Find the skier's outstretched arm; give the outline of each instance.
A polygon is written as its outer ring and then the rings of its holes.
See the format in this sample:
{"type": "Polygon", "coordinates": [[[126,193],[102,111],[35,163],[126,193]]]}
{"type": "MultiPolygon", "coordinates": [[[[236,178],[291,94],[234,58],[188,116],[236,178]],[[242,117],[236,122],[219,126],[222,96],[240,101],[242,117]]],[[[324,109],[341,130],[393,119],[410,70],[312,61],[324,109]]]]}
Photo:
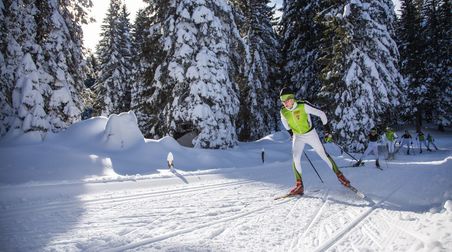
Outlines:
{"type": "Polygon", "coordinates": [[[323,125],[326,125],[328,121],[327,118],[326,114],[322,111],[307,104],[305,104],[305,109],[306,113],[314,115],[320,117],[321,120],[323,125]]]}
{"type": "Polygon", "coordinates": [[[288,130],[290,130],[290,127],[286,119],[280,111],[281,120],[285,129],[288,130]]]}

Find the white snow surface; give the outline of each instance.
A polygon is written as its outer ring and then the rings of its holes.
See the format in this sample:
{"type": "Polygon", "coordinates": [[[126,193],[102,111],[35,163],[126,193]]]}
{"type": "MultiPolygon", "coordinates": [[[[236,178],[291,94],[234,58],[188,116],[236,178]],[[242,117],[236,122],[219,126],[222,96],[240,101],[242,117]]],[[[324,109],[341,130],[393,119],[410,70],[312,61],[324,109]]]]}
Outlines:
{"type": "MultiPolygon", "coordinates": [[[[167,137],[157,140],[143,139],[134,127],[134,114],[128,113],[114,117],[98,117],[76,123],[63,132],[49,136],[43,143],[20,141],[0,141],[0,251],[430,251],[450,251],[452,247],[452,134],[426,130],[435,137],[439,150],[408,155],[402,148],[393,161],[380,160],[383,171],[374,168],[373,156],[369,156],[364,167],[341,169],[353,185],[366,194],[368,199],[361,199],[340,185],[333,173],[310,148],[304,149],[324,181],[322,184],[304,156],[302,161],[305,197],[274,200],[275,196],[284,194],[295,184],[291,167],[291,144],[287,133],[278,132],[255,142],[241,143],[235,149],[223,150],[192,149],[180,146],[173,138],[167,137]],[[103,141],[105,134],[122,132],[119,139],[127,144],[127,148],[112,148],[103,141]],[[167,168],[167,158],[170,151],[174,158],[174,171],[167,168]],[[265,149],[265,164],[261,159],[261,151],[265,149]]],[[[353,163],[353,159],[329,143],[327,148],[340,167],[353,163]]],[[[122,146],[116,141],[114,147],[122,146]]]]}

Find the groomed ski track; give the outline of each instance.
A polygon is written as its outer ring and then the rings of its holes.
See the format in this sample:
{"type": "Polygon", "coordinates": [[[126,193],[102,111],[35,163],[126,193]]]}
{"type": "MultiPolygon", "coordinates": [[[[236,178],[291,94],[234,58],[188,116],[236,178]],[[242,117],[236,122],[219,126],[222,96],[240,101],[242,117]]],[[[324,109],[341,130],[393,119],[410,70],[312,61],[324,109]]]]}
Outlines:
{"type": "MultiPolygon", "coordinates": [[[[189,184],[177,183],[177,178],[159,179],[159,187],[150,181],[122,182],[88,185],[88,192],[68,198],[72,190],[65,194],[62,185],[62,196],[51,198],[46,197],[3,205],[0,218],[1,224],[14,228],[6,232],[2,230],[2,239],[13,240],[24,234],[34,240],[24,249],[43,250],[134,251],[182,250],[249,251],[257,247],[263,250],[278,251],[341,251],[345,248],[353,247],[358,251],[360,244],[373,246],[378,250],[387,250],[395,236],[410,236],[423,244],[429,241],[395,223],[390,210],[381,208],[400,189],[401,185],[396,185],[394,190],[381,199],[364,200],[338,185],[331,187],[325,186],[314,188],[307,187],[305,196],[274,201],[274,196],[288,190],[274,184],[246,179],[224,178],[220,175],[201,175],[188,177],[189,184]],[[251,234],[255,239],[244,241],[240,233],[256,230],[267,235],[251,234]],[[42,225],[53,232],[45,234],[35,233],[42,225]],[[25,221],[15,226],[8,222],[12,219],[25,221]],[[383,224],[386,232],[378,231],[383,224]],[[135,184],[135,188],[130,188],[129,183],[135,184]],[[90,229],[89,234],[80,231],[90,229]],[[165,186],[165,179],[170,186],[165,186]],[[66,229],[61,227],[68,226],[72,227],[66,229]],[[123,183],[123,187],[116,186],[123,183]]],[[[46,187],[37,186],[29,189],[37,191],[46,187]]]]}

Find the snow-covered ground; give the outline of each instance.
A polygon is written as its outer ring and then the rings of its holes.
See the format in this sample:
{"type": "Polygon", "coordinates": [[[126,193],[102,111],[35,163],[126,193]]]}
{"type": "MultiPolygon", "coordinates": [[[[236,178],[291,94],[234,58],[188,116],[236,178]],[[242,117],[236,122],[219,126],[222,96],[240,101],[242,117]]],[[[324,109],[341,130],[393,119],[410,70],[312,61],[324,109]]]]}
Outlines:
{"type": "MultiPolygon", "coordinates": [[[[367,195],[368,199],[363,200],[341,186],[334,175],[311,149],[305,149],[324,182],[322,184],[304,156],[302,161],[304,182],[306,193],[304,197],[274,200],[275,196],[284,194],[295,184],[291,167],[290,142],[286,133],[278,132],[256,142],[243,143],[231,150],[206,150],[185,148],[169,137],[158,140],[143,139],[137,128],[132,113],[112,118],[95,118],[75,124],[63,133],[50,136],[44,143],[36,143],[26,137],[0,142],[0,251],[430,251],[452,251],[452,134],[428,130],[435,138],[440,150],[407,156],[401,149],[394,161],[381,161],[383,171],[374,168],[373,156],[369,157],[364,167],[341,169],[353,184],[367,195]],[[176,170],[172,172],[167,169],[166,159],[169,152],[173,153],[176,170]],[[265,149],[265,164],[260,158],[265,149]]],[[[335,146],[326,146],[340,166],[350,165],[353,159],[340,153],[335,146]]]]}

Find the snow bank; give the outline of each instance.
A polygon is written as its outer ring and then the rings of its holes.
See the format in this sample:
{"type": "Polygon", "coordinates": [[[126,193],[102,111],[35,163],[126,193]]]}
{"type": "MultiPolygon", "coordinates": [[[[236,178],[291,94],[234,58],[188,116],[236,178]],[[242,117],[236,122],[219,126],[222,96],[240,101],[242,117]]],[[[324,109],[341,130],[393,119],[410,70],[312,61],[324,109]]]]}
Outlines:
{"type": "Polygon", "coordinates": [[[119,150],[128,149],[136,145],[144,142],[144,138],[141,132],[138,127],[137,123],[137,119],[133,111],[128,111],[130,112],[125,112],[118,115],[114,114],[110,116],[105,127],[105,129],[102,141],[107,149],[114,150],[119,150]]]}
{"type": "Polygon", "coordinates": [[[444,205],[444,207],[448,212],[452,212],[452,200],[447,200],[444,205]]]}

